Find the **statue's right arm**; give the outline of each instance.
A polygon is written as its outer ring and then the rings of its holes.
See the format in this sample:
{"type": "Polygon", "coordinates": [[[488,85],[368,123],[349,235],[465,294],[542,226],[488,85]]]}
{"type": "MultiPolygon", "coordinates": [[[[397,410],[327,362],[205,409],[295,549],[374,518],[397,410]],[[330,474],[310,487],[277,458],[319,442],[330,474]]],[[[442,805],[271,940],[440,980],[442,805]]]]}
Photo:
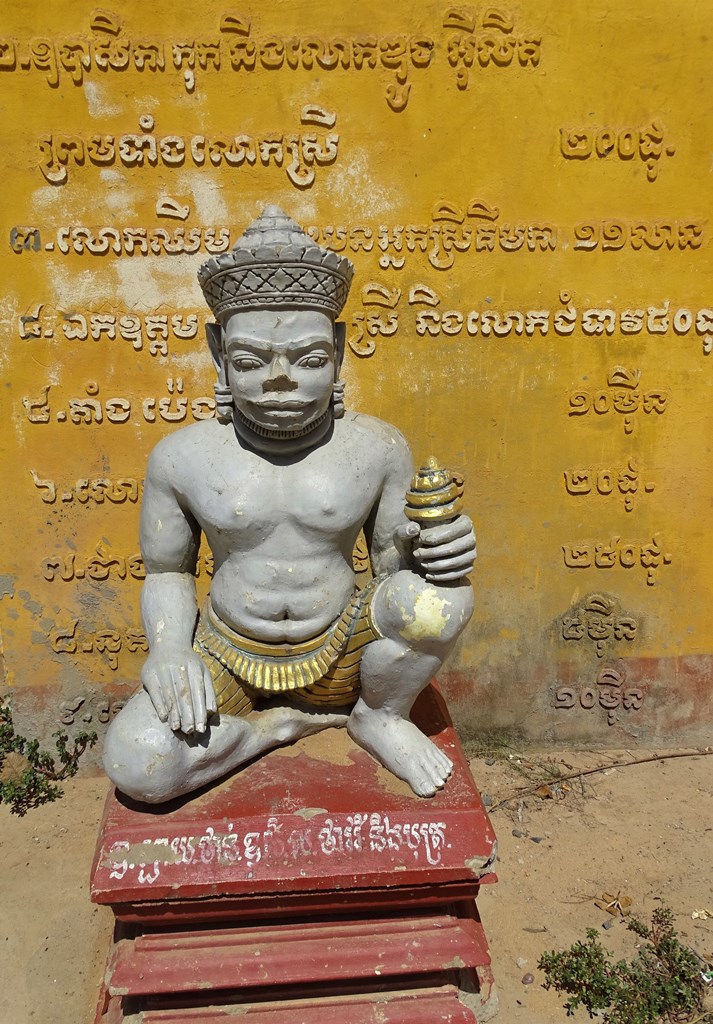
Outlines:
{"type": "Polygon", "coordinates": [[[201,531],[193,516],[182,505],[176,490],[173,466],[178,461],[165,442],[155,448],[148,463],[141,513],[140,540],[146,575],[141,597],[141,611],[150,652],[141,672],[141,680],[152,701],[158,717],[173,729],[187,733],[204,732],[208,716],[216,710],[215,694],[209,671],[191,646],[198,612],[194,577],[201,531]]]}

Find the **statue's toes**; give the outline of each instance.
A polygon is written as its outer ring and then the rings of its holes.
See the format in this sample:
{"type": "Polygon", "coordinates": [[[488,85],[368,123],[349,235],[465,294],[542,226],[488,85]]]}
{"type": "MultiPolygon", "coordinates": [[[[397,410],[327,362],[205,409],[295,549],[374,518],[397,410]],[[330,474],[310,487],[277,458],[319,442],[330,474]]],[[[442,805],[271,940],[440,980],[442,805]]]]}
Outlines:
{"type": "Polygon", "coordinates": [[[434,744],[430,743],[428,748],[424,752],[423,762],[431,774],[436,778],[445,780],[451,773],[453,765],[450,759],[434,744]]]}
{"type": "Polygon", "coordinates": [[[434,745],[434,765],[436,766],[446,773],[446,778],[450,774],[453,768],[453,764],[449,757],[442,751],[434,745]]]}
{"type": "Polygon", "coordinates": [[[418,796],[425,797],[430,797],[434,795],[442,785],[435,782],[429,773],[419,773],[410,780],[411,787],[418,796]]]}
{"type": "Polygon", "coordinates": [[[421,760],[417,770],[411,782],[413,790],[421,796],[432,796],[444,786],[452,770],[452,762],[434,746],[421,760]]]}

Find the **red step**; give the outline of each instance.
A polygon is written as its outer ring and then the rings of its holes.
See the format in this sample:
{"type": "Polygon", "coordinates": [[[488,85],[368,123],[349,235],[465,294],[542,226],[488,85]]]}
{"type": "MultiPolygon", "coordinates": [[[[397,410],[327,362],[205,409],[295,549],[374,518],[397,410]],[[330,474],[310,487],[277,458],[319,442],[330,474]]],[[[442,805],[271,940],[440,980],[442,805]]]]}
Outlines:
{"type": "Polygon", "coordinates": [[[302,999],[255,1004],[239,1004],[199,1008],[142,1011],[137,1017],[137,1024],[207,1024],[245,1020],[245,1024],[353,1024],[476,1024],[476,1019],[472,1012],[459,1001],[457,988],[448,985],[441,987],[389,992],[302,999]]]}
{"type": "Polygon", "coordinates": [[[456,970],[490,963],[482,926],[473,919],[436,913],[395,918],[265,926],[152,933],[118,942],[108,964],[107,985],[110,996],[164,994],[298,984],[365,978],[385,978],[456,970]]]}

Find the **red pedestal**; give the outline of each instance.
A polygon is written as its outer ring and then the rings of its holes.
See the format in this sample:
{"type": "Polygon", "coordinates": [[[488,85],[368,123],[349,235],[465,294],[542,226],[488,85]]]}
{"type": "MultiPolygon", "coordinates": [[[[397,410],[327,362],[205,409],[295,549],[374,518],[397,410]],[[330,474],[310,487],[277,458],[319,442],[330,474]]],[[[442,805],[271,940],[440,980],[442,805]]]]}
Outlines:
{"type": "Polygon", "coordinates": [[[440,695],[430,688],[418,701],[413,718],[452,759],[456,768],[445,789],[431,799],[420,799],[352,742],[344,730],[330,730],[272,753],[197,796],[152,809],[112,793],[108,799],[92,871],[92,900],[113,907],[117,925],[96,1017],[97,1024],[226,1021],[242,1013],[253,1024],[332,1024],[336,1013],[344,1024],[481,1023],[494,1013],[495,1001],[487,944],[474,901],[481,883],[494,881],[495,836],[440,695]]]}

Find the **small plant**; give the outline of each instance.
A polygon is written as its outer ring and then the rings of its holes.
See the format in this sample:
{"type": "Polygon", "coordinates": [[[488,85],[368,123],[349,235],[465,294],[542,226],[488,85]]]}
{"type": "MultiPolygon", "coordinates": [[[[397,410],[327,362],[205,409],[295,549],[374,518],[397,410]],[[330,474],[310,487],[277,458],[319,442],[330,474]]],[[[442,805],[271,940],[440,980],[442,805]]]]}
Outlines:
{"type": "Polygon", "coordinates": [[[468,758],[491,758],[495,760],[507,759],[510,754],[522,749],[524,742],[524,734],[516,730],[509,731],[491,730],[483,730],[467,741],[465,745],[468,758]]]}
{"type": "Polygon", "coordinates": [[[28,739],[15,733],[11,710],[7,703],[7,697],[1,697],[0,702],[0,802],[8,805],[12,813],[22,816],[30,809],[62,797],[63,790],[58,783],[77,774],[79,758],[88,747],[93,747],[97,740],[97,734],[83,732],[77,735],[69,747],[69,737],[61,732],[54,733],[57,755],[40,750],[38,741],[28,739]]]}
{"type": "Polygon", "coordinates": [[[693,952],[681,944],[674,929],[672,911],[665,906],[653,911],[651,928],[636,919],[629,920],[627,927],[646,941],[631,963],[621,960],[614,962],[610,953],[601,946],[596,929],[587,929],[586,941],[577,941],[568,951],[544,953],[537,966],[546,973],[545,988],[566,993],[570,998],[565,1005],[569,1016],[580,1006],[586,1008],[590,1016],[599,1015],[605,1024],[712,1024],[713,1012],[705,1011],[703,1005],[705,987],[701,974],[701,964],[693,952]]]}

